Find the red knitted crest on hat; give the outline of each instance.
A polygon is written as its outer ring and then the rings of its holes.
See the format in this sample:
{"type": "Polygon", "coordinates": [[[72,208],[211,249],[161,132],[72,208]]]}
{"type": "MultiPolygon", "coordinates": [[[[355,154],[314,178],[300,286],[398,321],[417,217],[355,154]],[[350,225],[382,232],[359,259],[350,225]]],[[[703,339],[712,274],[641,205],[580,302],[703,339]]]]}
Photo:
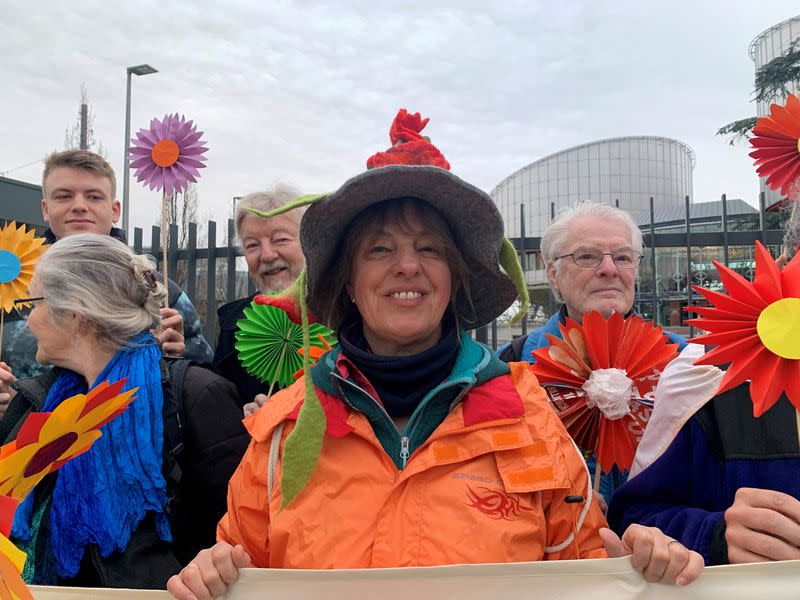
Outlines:
{"type": "Polygon", "coordinates": [[[425,165],[438,167],[450,171],[450,164],[436,147],[432,144],[428,138],[419,134],[429,122],[428,118],[423,119],[419,113],[410,114],[406,109],[400,109],[390,128],[390,139],[393,145],[385,152],[378,152],[367,160],[367,169],[377,168],[389,165],[414,165],[421,166],[425,165]]]}

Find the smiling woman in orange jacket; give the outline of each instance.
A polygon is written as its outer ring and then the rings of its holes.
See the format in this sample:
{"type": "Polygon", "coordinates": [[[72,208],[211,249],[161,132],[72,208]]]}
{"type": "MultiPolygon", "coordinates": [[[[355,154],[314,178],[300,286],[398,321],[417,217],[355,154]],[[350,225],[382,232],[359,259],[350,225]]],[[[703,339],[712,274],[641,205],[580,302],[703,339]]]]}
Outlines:
{"type": "Polygon", "coordinates": [[[391,131],[397,146],[367,162],[375,166],[307,210],[301,224],[301,242],[307,260],[307,306],[327,324],[336,326],[339,345],[325,354],[303,379],[279,393],[246,423],[253,440],[229,487],[228,512],[218,526],[218,545],[202,552],[167,585],[176,598],[206,599],[222,595],[243,566],[314,569],[388,567],[606,557],[633,553],[632,562],[648,580],[687,583],[700,573],[703,559],[654,529],[632,525],[620,540],[609,530],[593,496],[585,463],[526,364],[507,366],[464,331],[492,321],[510,306],[518,293],[509,273],[524,287],[515,254],[504,244],[502,219],[489,196],[451,174],[442,155],[418,134],[425,122],[402,111],[391,131]],[[378,166],[422,147],[430,166],[378,166]]]}

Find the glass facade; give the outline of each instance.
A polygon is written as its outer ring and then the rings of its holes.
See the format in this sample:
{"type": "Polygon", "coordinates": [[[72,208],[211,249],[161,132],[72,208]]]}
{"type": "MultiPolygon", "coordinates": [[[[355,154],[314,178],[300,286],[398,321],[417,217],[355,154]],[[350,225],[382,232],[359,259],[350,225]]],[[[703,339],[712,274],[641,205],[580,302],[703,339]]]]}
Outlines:
{"type": "MultiPolygon", "coordinates": [[[[653,266],[649,250],[642,261],[636,286],[635,306],[637,310],[647,318],[669,327],[686,326],[685,320],[695,315],[685,313],[684,308],[689,304],[687,284],[687,247],[656,247],[655,282],[658,301],[655,315],[653,308],[653,266]]],[[[691,280],[688,284],[724,292],[714,261],[724,264],[724,249],[720,246],[693,246],[691,250],[691,280]]],[[[728,246],[728,266],[751,282],[754,275],[755,262],[754,246],[728,246]]],[[[781,253],[781,246],[767,246],[775,257],[781,253]]],[[[701,297],[693,293],[693,304],[706,305],[701,297]]]]}
{"type": "Polygon", "coordinates": [[[551,203],[555,203],[555,210],[586,200],[613,204],[618,202],[620,208],[633,212],[649,210],[649,200],[652,196],[656,207],[683,206],[686,196],[692,197],[692,177],[695,160],[693,151],[684,143],[667,138],[643,136],[607,139],[567,149],[539,160],[510,175],[490,193],[503,216],[507,237],[520,237],[521,204],[525,206],[525,237],[539,237],[551,219],[551,203]]]}
{"type": "MultiPolygon", "coordinates": [[[[754,63],[756,72],[762,67],[775,58],[784,54],[788,51],[792,42],[800,38],[800,16],[797,16],[774,26],[764,31],[751,42],[748,52],[754,63]]],[[[766,187],[763,177],[760,181],[761,191],[765,193],[765,206],[770,206],[783,198],[781,194],[766,187]]],[[[757,107],[757,117],[769,115],[771,102],[758,102],[757,107]]],[[[787,86],[788,92],[796,94],[800,93],[800,85],[795,81],[787,86]]],[[[774,101],[782,103],[786,98],[778,98],[774,101]]]]}

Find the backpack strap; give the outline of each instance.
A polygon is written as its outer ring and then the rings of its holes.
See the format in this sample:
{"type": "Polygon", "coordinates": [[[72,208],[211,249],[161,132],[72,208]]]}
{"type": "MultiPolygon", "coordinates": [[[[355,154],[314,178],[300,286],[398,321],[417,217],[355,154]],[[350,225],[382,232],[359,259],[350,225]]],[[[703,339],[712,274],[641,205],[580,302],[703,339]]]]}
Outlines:
{"type": "Polygon", "coordinates": [[[163,475],[166,481],[167,505],[166,510],[169,515],[175,510],[174,502],[182,475],[181,467],[184,451],[184,433],[183,428],[186,421],[183,397],[184,381],[188,369],[192,364],[190,360],[165,358],[162,362],[162,369],[166,368],[166,379],[169,385],[163,386],[164,392],[163,412],[164,424],[163,475]]]}
{"type": "Polygon", "coordinates": [[[529,336],[525,335],[526,336],[520,336],[514,339],[499,355],[499,359],[507,363],[514,362],[518,362],[522,360],[522,349],[529,336]]]}

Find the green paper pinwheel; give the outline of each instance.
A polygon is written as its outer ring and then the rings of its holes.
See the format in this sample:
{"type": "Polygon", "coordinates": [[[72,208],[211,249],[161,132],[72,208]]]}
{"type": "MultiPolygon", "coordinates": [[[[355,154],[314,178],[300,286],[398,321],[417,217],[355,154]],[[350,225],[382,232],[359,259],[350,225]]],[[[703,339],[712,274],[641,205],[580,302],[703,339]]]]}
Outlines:
{"type": "MultiPolygon", "coordinates": [[[[238,321],[235,345],[240,362],[248,373],[263,382],[273,386],[287,387],[295,380],[294,374],[303,367],[303,356],[298,352],[303,346],[303,333],[301,325],[293,321],[284,309],[278,306],[262,303],[270,298],[258,296],[244,311],[245,318],[238,321]]],[[[311,346],[324,350],[335,342],[333,332],[328,328],[318,323],[310,323],[309,328],[311,346]]]]}

